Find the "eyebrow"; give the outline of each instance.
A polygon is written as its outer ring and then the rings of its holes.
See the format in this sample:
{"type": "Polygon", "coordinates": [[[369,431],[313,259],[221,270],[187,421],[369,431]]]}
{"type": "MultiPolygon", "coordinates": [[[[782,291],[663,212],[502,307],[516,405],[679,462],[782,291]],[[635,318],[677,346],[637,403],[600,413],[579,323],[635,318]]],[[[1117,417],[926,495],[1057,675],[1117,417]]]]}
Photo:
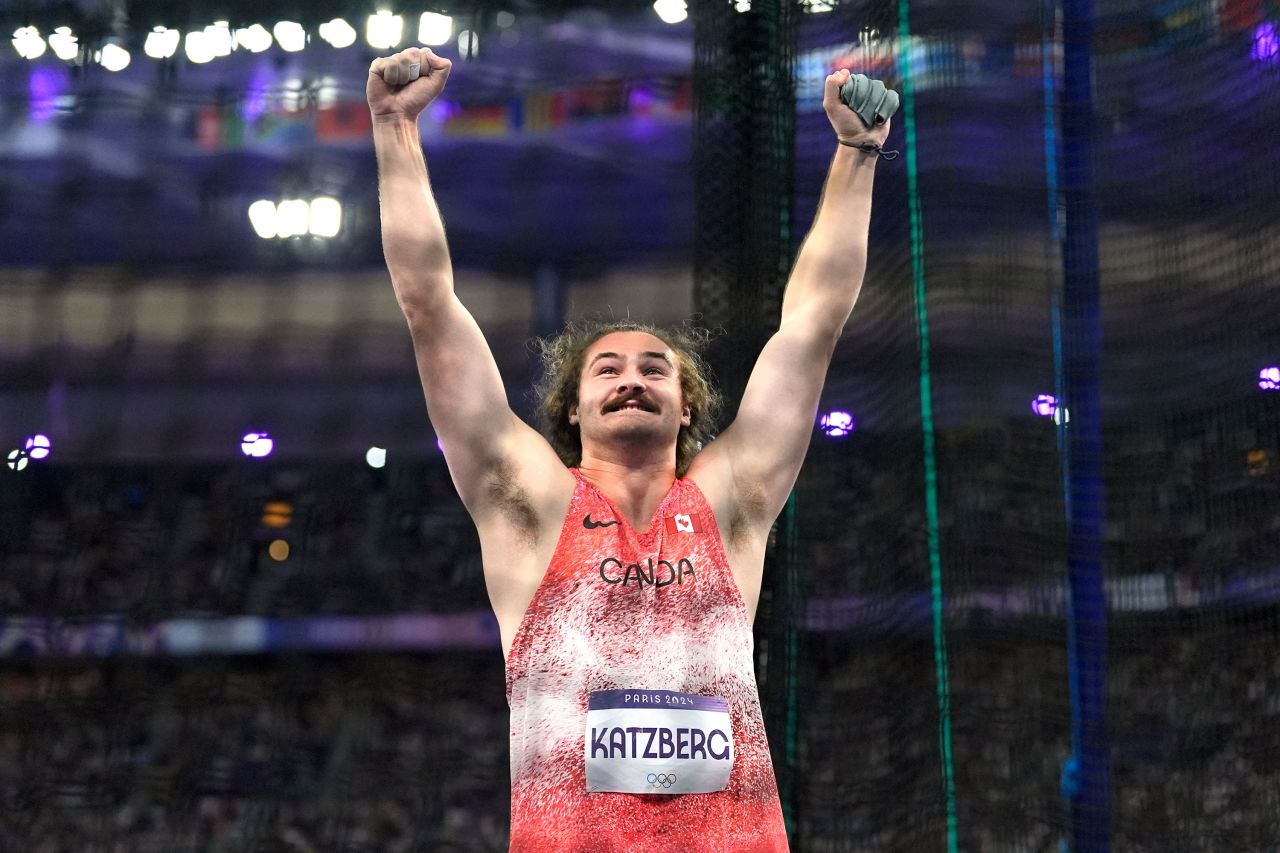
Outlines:
{"type": "MultiPolygon", "coordinates": [[[[653,358],[661,360],[673,367],[675,366],[665,352],[646,351],[639,354],[641,358],[653,358]]],[[[605,358],[623,359],[623,356],[614,352],[602,352],[596,354],[589,363],[588,367],[592,366],[598,360],[605,358]]]]}

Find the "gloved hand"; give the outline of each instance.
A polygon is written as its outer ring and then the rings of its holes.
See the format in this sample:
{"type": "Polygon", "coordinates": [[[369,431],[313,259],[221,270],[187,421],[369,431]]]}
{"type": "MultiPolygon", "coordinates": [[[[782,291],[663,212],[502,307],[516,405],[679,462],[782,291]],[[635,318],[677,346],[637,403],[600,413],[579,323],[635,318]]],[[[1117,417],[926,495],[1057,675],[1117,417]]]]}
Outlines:
{"type": "Polygon", "coordinates": [[[844,103],[857,114],[869,128],[885,123],[892,117],[899,107],[900,99],[897,92],[886,87],[881,80],[873,80],[862,74],[853,74],[840,88],[840,96],[844,103]]]}

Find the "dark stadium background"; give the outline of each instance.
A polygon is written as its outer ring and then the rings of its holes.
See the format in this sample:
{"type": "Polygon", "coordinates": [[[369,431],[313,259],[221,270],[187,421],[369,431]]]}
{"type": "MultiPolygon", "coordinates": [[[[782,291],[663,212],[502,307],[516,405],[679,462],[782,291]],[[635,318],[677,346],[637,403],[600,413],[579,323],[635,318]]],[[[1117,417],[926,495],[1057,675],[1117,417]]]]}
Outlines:
{"type": "MultiPolygon", "coordinates": [[[[831,368],[821,410],[852,412],[858,427],[841,439],[819,429],[780,537],[758,631],[760,681],[795,850],[1268,850],[1280,841],[1280,370],[1280,173],[1280,10],[1268,0],[1094,2],[1091,144],[1100,298],[1106,660],[1107,811],[1091,837],[1071,821],[1073,716],[1062,441],[1072,427],[1033,413],[1032,400],[1058,391],[1063,271],[1055,157],[1076,127],[1062,124],[1062,7],[1048,3],[861,2],[692,5],[695,19],[667,25],[647,2],[438,4],[455,17],[447,102],[423,120],[425,148],[463,299],[487,333],[516,410],[527,414],[536,367],[529,339],[589,313],[678,323],[715,301],[768,302],[722,273],[772,282],[743,211],[773,211],[779,253],[792,255],[812,218],[834,142],[814,92],[838,63],[911,87],[913,141],[900,114],[889,142],[905,157],[879,164],[867,282],[831,368]],[[747,57],[788,68],[790,148],[761,154],[742,141],[779,116],[773,92],[712,85],[747,57]],[[786,45],[740,39],[719,60],[707,46],[750,15],[790,27],[786,45]],[[930,418],[922,401],[922,341],[927,341],[930,418]],[[460,55],[462,29],[478,34],[476,54],[460,55]]],[[[0,814],[0,850],[504,850],[508,800],[502,663],[474,539],[427,422],[407,334],[381,261],[375,168],[362,92],[372,49],[362,29],[373,3],[29,1],[0,6],[0,454],[0,814]],[[305,51],[236,52],[204,64],[147,58],[141,43],[157,23],[189,32],[222,19],[238,27],[296,19],[312,33],[305,51]],[[337,236],[261,239],[247,216],[253,201],[335,197],[344,211],[337,236]],[[75,60],[23,59],[8,38],[29,26],[73,28],[86,48],[75,60]],[[342,15],[359,31],[350,48],[324,44],[316,27],[342,15]],[[110,42],[132,50],[129,67],[110,73],[92,55],[110,42]],[[246,432],[269,433],[273,454],[251,459],[240,448],[246,432]],[[386,449],[385,468],[366,463],[369,447],[386,449]]],[[[728,334],[717,353],[729,387],[754,338],[728,334]]],[[[399,4],[409,45],[426,5],[399,4]]]]}

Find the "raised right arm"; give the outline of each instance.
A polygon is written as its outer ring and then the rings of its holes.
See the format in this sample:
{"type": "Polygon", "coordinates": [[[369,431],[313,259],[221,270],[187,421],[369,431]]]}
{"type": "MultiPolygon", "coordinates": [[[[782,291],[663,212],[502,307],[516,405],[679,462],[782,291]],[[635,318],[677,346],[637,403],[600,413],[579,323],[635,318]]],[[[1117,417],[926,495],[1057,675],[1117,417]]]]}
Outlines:
{"type": "Polygon", "coordinates": [[[512,412],[493,356],[478,325],[456,296],[443,222],[431,189],[417,125],[419,113],[442,91],[452,64],[426,49],[412,48],[371,63],[367,86],[378,165],[383,248],[397,300],[408,322],[430,419],[441,442],[455,485],[478,525],[496,508],[501,509],[503,487],[520,481],[537,480],[539,468],[555,465],[565,473],[547,442],[512,412]]]}

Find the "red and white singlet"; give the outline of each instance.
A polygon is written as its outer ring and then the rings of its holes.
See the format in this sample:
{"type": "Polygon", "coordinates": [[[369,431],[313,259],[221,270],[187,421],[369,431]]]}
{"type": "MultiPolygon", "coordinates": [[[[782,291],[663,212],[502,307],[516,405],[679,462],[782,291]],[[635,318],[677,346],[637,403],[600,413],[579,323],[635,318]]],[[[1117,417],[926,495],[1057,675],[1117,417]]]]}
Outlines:
{"type": "MultiPolygon", "coordinates": [[[[678,479],[661,503],[647,532],[635,532],[607,498],[575,470],[576,486],[552,561],[520,624],[506,662],[507,693],[511,714],[511,851],[786,851],[787,840],[754,677],[752,630],[709,505],[692,480],[678,479]],[[728,751],[723,733],[681,721],[700,719],[696,710],[635,709],[629,729],[619,722],[608,739],[604,728],[588,730],[588,706],[617,705],[626,701],[678,702],[721,709],[718,715],[732,731],[732,760],[725,788],[709,793],[622,793],[611,790],[587,791],[587,756],[604,755],[603,763],[631,767],[622,757],[693,758],[710,767],[728,751]],[[659,722],[657,738],[641,723],[654,718],[676,722],[659,722]]],[[[657,791],[677,774],[649,773],[657,791]]],[[[687,782],[686,765],[673,764],[687,782]]]]}

